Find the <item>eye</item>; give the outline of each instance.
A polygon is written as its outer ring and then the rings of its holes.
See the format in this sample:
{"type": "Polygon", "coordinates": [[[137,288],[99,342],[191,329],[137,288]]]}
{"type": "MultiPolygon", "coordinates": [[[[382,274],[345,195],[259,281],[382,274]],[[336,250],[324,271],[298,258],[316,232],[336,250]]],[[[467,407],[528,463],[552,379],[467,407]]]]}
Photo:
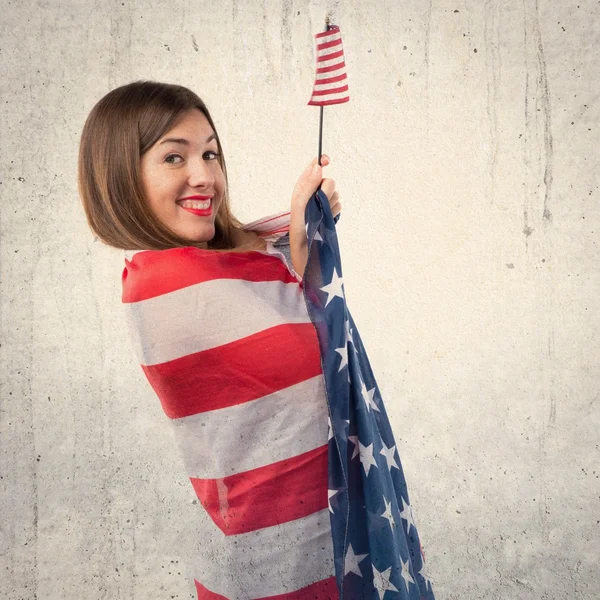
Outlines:
{"type": "Polygon", "coordinates": [[[207,155],[212,155],[212,158],[209,158],[209,160],[214,160],[218,158],[219,154],[218,152],[214,151],[210,150],[212,151],[208,151],[205,153],[205,157],[207,155]]]}
{"type": "Polygon", "coordinates": [[[171,154],[166,157],[165,158],[165,162],[169,163],[170,164],[179,164],[177,163],[173,163],[168,160],[173,157],[176,157],[183,158],[179,155],[175,154],[171,154]]]}

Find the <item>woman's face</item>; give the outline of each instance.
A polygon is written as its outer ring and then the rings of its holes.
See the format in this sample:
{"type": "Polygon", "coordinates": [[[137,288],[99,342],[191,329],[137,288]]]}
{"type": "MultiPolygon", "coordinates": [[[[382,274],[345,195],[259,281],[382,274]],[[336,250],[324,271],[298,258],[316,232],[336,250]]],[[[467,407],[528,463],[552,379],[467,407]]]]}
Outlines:
{"type": "Polygon", "coordinates": [[[180,121],[177,125],[167,132],[141,157],[141,181],[145,197],[153,214],[167,227],[182,238],[197,242],[203,242],[212,239],[215,234],[215,217],[223,198],[225,183],[224,175],[217,159],[218,148],[215,134],[204,114],[199,109],[191,109],[180,121]],[[183,200],[190,197],[197,197],[189,200],[183,200]]]}

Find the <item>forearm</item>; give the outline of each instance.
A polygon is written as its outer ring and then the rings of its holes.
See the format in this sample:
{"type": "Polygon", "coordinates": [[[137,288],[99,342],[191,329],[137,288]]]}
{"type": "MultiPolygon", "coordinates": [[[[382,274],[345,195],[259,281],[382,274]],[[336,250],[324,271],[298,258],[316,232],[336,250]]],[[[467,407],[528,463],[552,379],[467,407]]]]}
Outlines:
{"type": "Polygon", "coordinates": [[[304,216],[305,212],[305,207],[293,204],[291,209],[290,218],[289,236],[292,265],[298,275],[303,276],[308,257],[308,241],[306,236],[306,232],[304,216]]]}

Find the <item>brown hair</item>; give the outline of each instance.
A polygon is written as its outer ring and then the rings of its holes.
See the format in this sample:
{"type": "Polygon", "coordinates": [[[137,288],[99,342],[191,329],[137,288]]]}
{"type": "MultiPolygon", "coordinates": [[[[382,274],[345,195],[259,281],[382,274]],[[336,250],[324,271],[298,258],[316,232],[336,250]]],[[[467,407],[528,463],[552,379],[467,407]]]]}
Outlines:
{"type": "Polygon", "coordinates": [[[152,213],[145,200],[140,179],[140,158],[191,109],[200,109],[216,134],[216,129],[206,105],[194,92],[182,86],[151,81],[136,81],[110,91],[93,108],[87,118],[81,135],[78,164],[78,189],[89,227],[104,244],[120,249],[142,250],[146,249],[159,250],[177,247],[193,246],[219,250],[238,250],[246,246],[234,245],[243,224],[231,213],[229,199],[226,167],[222,147],[217,133],[218,160],[224,174],[225,184],[223,199],[215,219],[215,236],[207,242],[196,242],[180,237],[159,221],[152,213]]]}

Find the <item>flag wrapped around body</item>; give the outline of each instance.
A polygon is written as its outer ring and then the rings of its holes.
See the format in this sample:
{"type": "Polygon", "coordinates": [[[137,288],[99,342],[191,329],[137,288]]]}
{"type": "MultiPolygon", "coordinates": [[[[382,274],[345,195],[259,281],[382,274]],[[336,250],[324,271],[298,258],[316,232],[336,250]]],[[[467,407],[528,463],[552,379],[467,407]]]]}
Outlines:
{"type": "Polygon", "coordinates": [[[341,260],[334,220],[326,195],[319,189],[306,205],[305,220],[309,247],[308,260],[303,278],[305,301],[319,339],[329,414],[328,491],[337,586],[340,598],[346,600],[381,599],[434,600],[433,590],[425,566],[425,561],[416,527],[401,463],[385,408],[358,331],[346,304],[343,283],[341,260]]]}
{"type": "Polygon", "coordinates": [[[349,101],[346,69],[340,30],[338,26],[332,26],[326,31],[316,34],[316,72],[312,95],[308,105],[321,106],[343,103],[349,101]]]}
{"type": "Polygon", "coordinates": [[[266,243],[266,250],[224,252],[192,246],[155,250],[128,250],[122,275],[124,312],[138,361],[171,424],[199,508],[204,514],[197,523],[182,523],[187,535],[197,536],[197,548],[185,561],[199,600],[300,599],[338,600],[328,502],[328,414],[319,342],[306,306],[300,275],[293,270],[289,246],[290,211],[261,218],[243,227],[258,233],[266,243]]]}

